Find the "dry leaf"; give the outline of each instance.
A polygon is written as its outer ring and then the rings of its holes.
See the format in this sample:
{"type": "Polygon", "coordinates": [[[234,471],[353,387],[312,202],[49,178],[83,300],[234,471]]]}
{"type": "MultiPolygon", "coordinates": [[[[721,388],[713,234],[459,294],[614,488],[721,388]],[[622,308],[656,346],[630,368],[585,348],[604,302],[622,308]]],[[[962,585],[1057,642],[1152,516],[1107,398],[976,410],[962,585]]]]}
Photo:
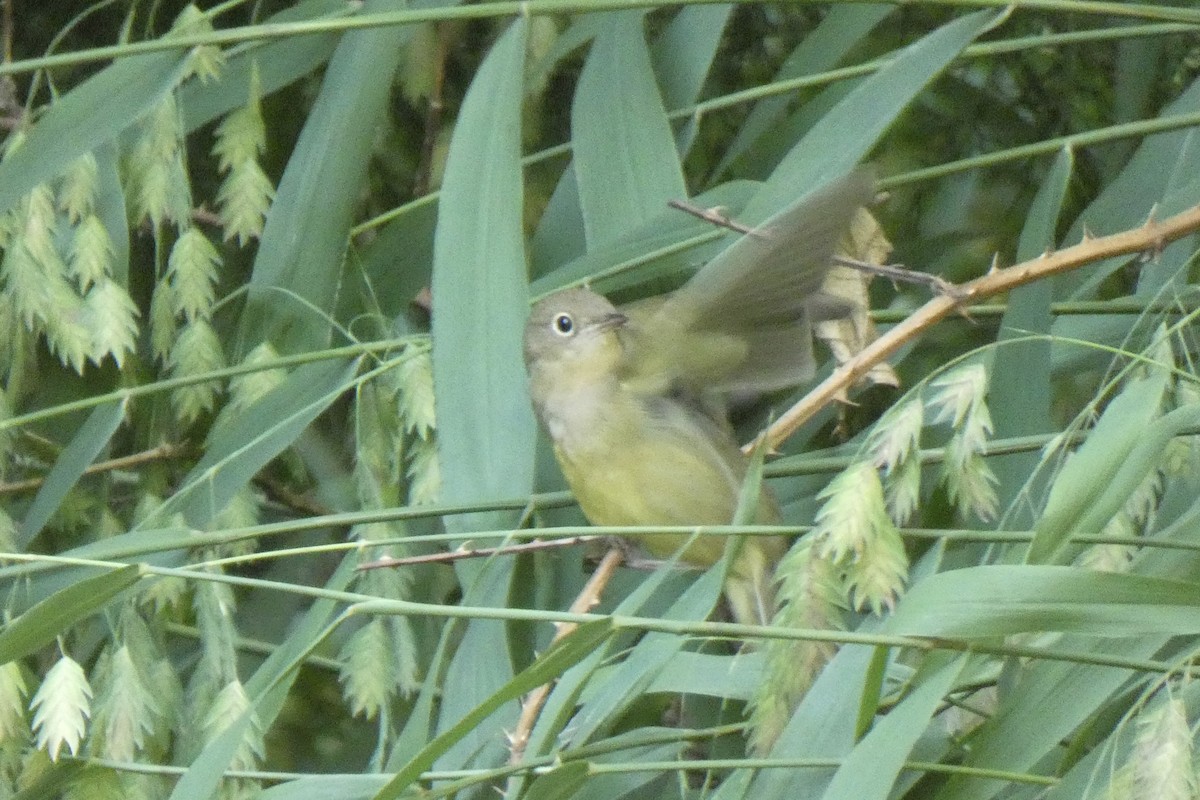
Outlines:
{"type": "MultiPolygon", "coordinates": [[[[877,332],[869,316],[868,284],[872,277],[865,272],[841,265],[834,265],[826,276],[821,293],[845,300],[854,310],[846,316],[816,323],[815,335],[827,344],[839,365],[844,364],[877,338],[877,332]]],[[[847,234],[839,248],[838,255],[878,266],[885,263],[893,248],[870,211],[864,208],[858,210],[847,234]]],[[[899,378],[888,363],[878,363],[863,379],[873,385],[899,386],[899,378]]],[[[849,402],[844,392],[837,399],[842,402],[849,402]]]]}

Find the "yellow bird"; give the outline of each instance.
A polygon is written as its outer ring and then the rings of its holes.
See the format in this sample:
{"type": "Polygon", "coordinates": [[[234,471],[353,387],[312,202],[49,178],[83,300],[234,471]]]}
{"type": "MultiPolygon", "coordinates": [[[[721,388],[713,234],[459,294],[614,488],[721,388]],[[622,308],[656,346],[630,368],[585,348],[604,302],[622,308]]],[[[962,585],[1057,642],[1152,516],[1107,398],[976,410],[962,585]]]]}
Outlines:
{"type": "MultiPolygon", "coordinates": [[[[604,297],[583,287],[553,293],[534,305],[524,333],[524,355],[535,412],[551,439],[556,458],[588,521],[599,526],[718,525],[732,522],[748,465],[725,415],[725,399],[732,393],[771,391],[810,380],[814,370],[811,323],[848,314],[847,304],[821,293],[821,283],[855,210],[874,199],[874,181],[869,171],[860,169],[809,194],[727,248],[675,292],[618,309],[604,297]]],[[[735,620],[748,624],[768,623],[774,613],[773,568],[788,546],[782,537],[747,537],[730,568],[724,590],[735,620]]],[[[707,568],[721,559],[725,545],[719,537],[698,537],[680,556],[686,562],[707,568]]],[[[671,558],[687,541],[686,535],[658,535],[639,539],[641,547],[654,558],[671,558]]],[[[757,523],[779,523],[781,514],[772,493],[765,486],[758,502],[757,523]]]]}

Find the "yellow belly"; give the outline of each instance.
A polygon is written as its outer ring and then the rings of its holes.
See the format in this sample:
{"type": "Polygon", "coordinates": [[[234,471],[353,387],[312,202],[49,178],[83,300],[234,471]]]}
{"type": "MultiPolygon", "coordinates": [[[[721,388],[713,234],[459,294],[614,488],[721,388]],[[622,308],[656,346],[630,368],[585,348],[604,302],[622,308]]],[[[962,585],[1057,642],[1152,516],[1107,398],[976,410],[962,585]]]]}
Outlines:
{"type": "MultiPolygon", "coordinates": [[[[685,408],[668,404],[650,413],[637,407],[619,415],[625,425],[596,425],[577,446],[555,443],[555,454],[584,513],[592,524],[605,526],[664,525],[721,525],[731,523],[748,464],[729,434],[685,408]]],[[[716,562],[724,552],[724,538],[699,536],[682,556],[685,561],[705,567],[716,562]]],[[[672,557],[689,537],[666,534],[640,538],[642,548],[656,558],[672,557]]],[[[772,494],[763,487],[756,521],[764,523],[778,522],[779,514],[772,494]]],[[[773,551],[782,551],[782,540],[757,538],[752,540],[773,551]]]]}

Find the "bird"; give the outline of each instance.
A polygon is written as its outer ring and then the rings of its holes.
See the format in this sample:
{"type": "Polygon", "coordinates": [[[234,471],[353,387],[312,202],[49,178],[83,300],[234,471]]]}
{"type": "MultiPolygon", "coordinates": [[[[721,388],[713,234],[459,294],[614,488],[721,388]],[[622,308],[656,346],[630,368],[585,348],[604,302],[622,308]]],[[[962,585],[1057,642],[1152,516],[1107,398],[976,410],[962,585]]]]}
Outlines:
{"type": "MultiPolygon", "coordinates": [[[[533,304],[524,332],[524,358],[534,412],[550,439],[557,462],[585,517],[596,526],[682,526],[721,525],[733,522],[750,461],[739,447],[727,413],[729,398],[773,391],[810,381],[815,371],[811,327],[813,322],[845,316],[853,310],[846,302],[823,293],[820,286],[856,211],[874,200],[875,182],[871,169],[861,167],[807,194],[732,243],[674,292],[619,307],[590,288],[577,286],[552,293],[533,304]]],[[[785,537],[754,535],[741,542],[728,569],[723,589],[733,620],[743,624],[768,624],[775,611],[773,568],[789,547],[785,537]]],[[[707,569],[718,562],[726,549],[722,538],[663,533],[639,538],[638,547],[654,559],[677,557],[684,563],[707,569]]],[[[753,522],[777,525],[782,518],[774,492],[762,485],[753,522]]]]}

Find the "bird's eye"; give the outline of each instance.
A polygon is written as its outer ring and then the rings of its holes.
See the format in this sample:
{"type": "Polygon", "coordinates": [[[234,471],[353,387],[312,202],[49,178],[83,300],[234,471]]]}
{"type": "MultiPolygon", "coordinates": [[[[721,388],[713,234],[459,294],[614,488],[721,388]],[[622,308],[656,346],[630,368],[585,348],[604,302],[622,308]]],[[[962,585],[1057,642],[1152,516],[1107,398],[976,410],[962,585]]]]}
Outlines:
{"type": "Polygon", "coordinates": [[[575,324],[573,319],[569,313],[558,313],[553,320],[553,328],[556,333],[562,336],[569,336],[573,334],[575,329],[575,324]]]}

